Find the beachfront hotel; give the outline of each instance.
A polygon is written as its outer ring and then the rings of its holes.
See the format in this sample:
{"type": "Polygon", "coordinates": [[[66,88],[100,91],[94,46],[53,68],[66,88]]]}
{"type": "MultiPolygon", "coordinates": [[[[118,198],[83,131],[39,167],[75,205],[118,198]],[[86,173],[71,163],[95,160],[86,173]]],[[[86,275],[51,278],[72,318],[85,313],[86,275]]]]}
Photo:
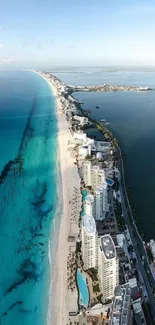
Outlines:
{"type": "Polygon", "coordinates": [[[106,181],[105,171],[102,169],[97,165],[92,166],[91,161],[87,160],[86,159],[83,163],[82,169],[83,179],[86,187],[87,186],[91,186],[94,191],[102,184],[104,184],[106,181]]]}
{"type": "Polygon", "coordinates": [[[103,210],[103,197],[102,188],[100,187],[96,189],[94,194],[95,202],[94,207],[95,205],[94,212],[94,216],[95,220],[102,220],[103,210]]]}
{"type": "Polygon", "coordinates": [[[84,116],[74,115],[73,118],[75,121],[78,121],[80,126],[85,126],[83,125],[88,124],[89,120],[88,118],[84,116]]]}
{"type": "Polygon", "coordinates": [[[101,221],[105,219],[106,212],[108,211],[108,202],[107,185],[106,180],[105,171],[101,169],[97,166],[96,165],[92,167],[92,165],[90,161],[86,160],[87,161],[84,161],[82,169],[83,173],[83,179],[86,186],[91,186],[94,192],[94,200],[91,199],[87,196],[86,198],[85,207],[85,214],[90,214],[94,216],[95,220],[99,221],[100,220],[101,221]]]}
{"type": "Polygon", "coordinates": [[[91,185],[93,190],[96,190],[97,186],[98,188],[99,183],[99,179],[98,175],[100,170],[100,167],[96,165],[94,165],[91,170],[91,185]]]}
{"type": "Polygon", "coordinates": [[[83,178],[85,185],[86,186],[91,186],[91,182],[92,184],[91,179],[91,161],[86,160],[86,161],[83,162],[82,170],[83,178]]]}
{"type": "Polygon", "coordinates": [[[99,221],[99,220],[101,221],[105,219],[105,217],[107,210],[107,185],[105,181],[104,183],[97,188],[94,193],[94,216],[95,220],[99,221]]]}
{"type": "Polygon", "coordinates": [[[105,181],[105,183],[101,185],[95,190],[94,195],[90,194],[87,195],[84,202],[84,213],[87,215],[93,215],[96,221],[100,221],[104,220],[109,207],[107,203],[107,184],[105,181]]]}
{"type": "Polygon", "coordinates": [[[93,215],[94,217],[94,211],[95,213],[94,208],[95,208],[94,203],[94,195],[88,194],[86,197],[85,201],[84,202],[84,211],[85,215],[93,215]]]}
{"type": "Polygon", "coordinates": [[[96,230],[96,226],[95,221],[92,215],[84,215],[82,218],[82,227],[81,231],[82,241],[82,256],[84,264],[84,269],[88,269],[93,267],[93,268],[97,267],[98,263],[98,239],[96,230]]]}
{"type": "Polygon", "coordinates": [[[118,260],[117,258],[115,246],[113,241],[110,235],[108,234],[99,238],[98,251],[98,272],[100,283],[101,291],[103,294],[103,301],[105,302],[108,300],[112,299],[114,297],[115,287],[119,285],[118,280],[119,269],[118,260]]]}
{"type": "Polygon", "coordinates": [[[122,285],[115,288],[115,296],[113,302],[112,310],[110,316],[110,325],[127,325],[131,323],[130,316],[131,298],[131,291],[129,283],[126,283],[122,285]]]}
{"type": "Polygon", "coordinates": [[[99,169],[96,179],[96,180],[93,185],[93,181],[92,183],[92,187],[94,190],[100,186],[100,185],[105,183],[106,181],[105,171],[103,169],[99,169]]]}

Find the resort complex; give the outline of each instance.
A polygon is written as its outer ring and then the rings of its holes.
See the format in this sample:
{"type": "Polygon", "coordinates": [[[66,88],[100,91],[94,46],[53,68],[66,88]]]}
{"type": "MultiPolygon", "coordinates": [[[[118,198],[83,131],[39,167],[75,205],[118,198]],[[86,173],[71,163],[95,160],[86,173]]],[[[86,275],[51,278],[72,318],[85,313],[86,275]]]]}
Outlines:
{"type": "MultiPolygon", "coordinates": [[[[133,219],[124,183],[124,173],[120,151],[117,141],[106,127],[93,120],[88,112],[84,112],[79,102],[71,96],[73,88],[64,84],[59,79],[47,72],[37,72],[49,82],[56,97],[58,114],[58,134],[62,180],[63,196],[63,207],[61,225],[59,237],[57,266],[54,270],[55,274],[54,291],[60,299],[52,303],[54,325],[108,325],[147,324],[146,319],[150,312],[148,300],[152,309],[150,319],[155,316],[155,311],[153,291],[154,287],[153,277],[149,267],[146,251],[133,219]],[[93,125],[101,131],[102,136],[99,140],[88,137],[86,131],[88,127],[93,125]]],[[[115,91],[115,87],[103,85],[103,91],[115,91]]],[[[128,90],[140,90],[135,86],[128,90]]]]}

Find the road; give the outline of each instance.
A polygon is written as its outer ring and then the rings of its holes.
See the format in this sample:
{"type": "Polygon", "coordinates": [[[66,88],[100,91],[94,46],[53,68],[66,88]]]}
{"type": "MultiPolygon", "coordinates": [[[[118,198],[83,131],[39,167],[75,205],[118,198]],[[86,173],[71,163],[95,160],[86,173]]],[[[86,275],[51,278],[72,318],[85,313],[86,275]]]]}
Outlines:
{"type": "Polygon", "coordinates": [[[135,224],[133,216],[126,189],[124,173],[123,160],[122,161],[121,151],[119,147],[117,147],[118,164],[118,168],[121,174],[120,191],[122,202],[122,211],[124,219],[128,227],[130,235],[136,255],[138,263],[138,266],[143,278],[144,283],[149,298],[149,302],[151,306],[152,314],[155,320],[155,299],[152,291],[153,289],[155,293],[155,282],[152,274],[150,270],[149,262],[148,261],[146,252],[140,235],[135,224]],[[149,276],[150,282],[148,279],[149,276]],[[142,260],[142,256],[144,257],[142,260]]]}

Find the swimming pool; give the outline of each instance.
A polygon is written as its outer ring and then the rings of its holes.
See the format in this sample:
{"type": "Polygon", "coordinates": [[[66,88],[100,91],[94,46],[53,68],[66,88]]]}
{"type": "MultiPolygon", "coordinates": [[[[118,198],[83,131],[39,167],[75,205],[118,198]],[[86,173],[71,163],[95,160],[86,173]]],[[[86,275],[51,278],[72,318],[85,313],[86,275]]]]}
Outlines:
{"type": "Polygon", "coordinates": [[[87,190],[82,190],[81,192],[82,196],[82,200],[83,202],[86,198],[86,197],[88,194],[87,190]]]}
{"type": "MultiPolygon", "coordinates": [[[[88,196],[87,190],[83,190],[81,191],[82,197],[82,203],[85,201],[87,194],[88,196]]],[[[84,214],[84,204],[82,204],[82,209],[80,214],[81,216],[81,218],[84,214]]]]}
{"type": "Polygon", "coordinates": [[[106,183],[110,186],[112,186],[114,183],[114,181],[109,178],[106,178],[106,183]]]}
{"type": "Polygon", "coordinates": [[[89,299],[89,294],[86,282],[86,277],[85,279],[84,273],[83,275],[79,269],[77,269],[77,273],[76,275],[77,279],[77,283],[79,291],[79,304],[85,307],[86,308],[88,307],[89,299]]]}

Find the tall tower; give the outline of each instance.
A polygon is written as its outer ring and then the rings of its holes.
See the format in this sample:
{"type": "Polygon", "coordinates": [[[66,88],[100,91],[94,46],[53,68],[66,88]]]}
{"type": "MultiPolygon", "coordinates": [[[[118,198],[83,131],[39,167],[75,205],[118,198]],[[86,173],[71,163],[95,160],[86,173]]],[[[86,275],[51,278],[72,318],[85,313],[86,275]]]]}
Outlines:
{"type": "Polygon", "coordinates": [[[97,190],[96,189],[98,186],[100,182],[99,183],[99,179],[98,175],[100,170],[99,166],[95,165],[92,167],[91,174],[91,181],[93,190],[97,190]]]}
{"type": "Polygon", "coordinates": [[[88,160],[89,161],[85,160],[87,161],[84,161],[82,168],[83,175],[83,179],[86,186],[90,186],[92,185],[91,182],[91,161],[88,160]]]}
{"type": "Polygon", "coordinates": [[[84,203],[84,212],[86,215],[90,215],[94,216],[94,195],[88,194],[90,195],[87,195],[85,200],[84,203]]]}
{"type": "Polygon", "coordinates": [[[95,191],[94,200],[94,214],[95,220],[104,220],[107,210],[108,205],[107,190],[107,185],[105,181],[104,183],[99,186],[95,191]]]}
{"type": "Polygon", "coordinates": [[[106,181],[103,182],[101,186],[102,186],[103,200],[103,210],[104,216],[107,210],[108,200],[108,196],[107,185],[106,181]]]}
{"type": "Polygon", "coordinates": [[[100,169],[98,175],[98,185],[102,184],[106,182],[106,178],[104,169],[100,169]]]}
{"type": "Polygon", "coordinates": [[[115,246],[113,241],[110,235],[105,235],[99,238],[99,245],[98,250],[99,248],[98,255],[98,271],[102,294],[103,292],[103,301],[105,302],[108,300],[113,298],[115,289],[118,284],[118,260],[117,258],[115,246]]]}
{"type": "Polygon", "coordinates": [[[94,200],[95,202],[94,207],[95,205],[94,210],[94,214],[95,220],[102,220],[103,218],[103,192],[101,187],[98,187],[95,191],[94,200]]]}
{"type": "Polygon", "coordinates": [[[94,268],[98,265],[98,239],[96,230],[96,226],[95,221],[92,215],[84,215],[82,218],[82,256],[84,264],[84,267],[85,269],[94,268]]]}

